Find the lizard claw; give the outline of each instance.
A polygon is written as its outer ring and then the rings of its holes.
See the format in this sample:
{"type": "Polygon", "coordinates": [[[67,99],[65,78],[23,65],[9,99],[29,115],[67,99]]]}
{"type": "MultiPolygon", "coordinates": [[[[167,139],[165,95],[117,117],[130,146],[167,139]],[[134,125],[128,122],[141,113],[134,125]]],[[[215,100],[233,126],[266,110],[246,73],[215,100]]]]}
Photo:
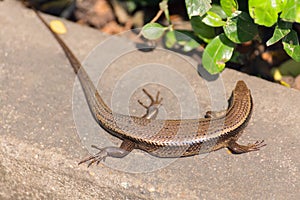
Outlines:
{"type": "Polygon", "coordinates": [[[234,140],[230,140],[227,147],[229,149],[231,153],[238,154],[245,153],[253,151],[257,151],[261,148],[265,146],[266,146],[266,143],[265,145],[264,140],[260,141],[256,141],[255,143],[251,144],[251,143],[245,146],[246,145],[240,145],[234,140]]]}
{"type": "Polygon", "coordinates": [[[163,99],[159,97],[160,93],[159,90],[157,93],[155,99],[154,99],[152,95],[149,94],[147,90],[143,89],[143,91],[149,98],[151,102],[149,106],[144,105],[139,99],[138,102],[142,106],[147,109],[147,113],[141,118],[152,119],[153,119],[157,117],[159,107],[162,105],[161,103],[163,99]]]}
{"type": "Polygon", "coordinates": [[[161,103],[163,99],[164,98],[159,98],[160,92],[160,91],[157,92],[155,100],[153,97],[147,90],[143,89],[142,89],[144,93],[148,96],[151,102],[149,106],[144,105],[139,99],[138,102],[138,103],[144,107],[144,108],[148,109],[152,106],[160,107],[162,105],[161,103]]]}
{"type": "Polygon", "coordinates": [[[92,145],[92,147],[98,149],[99,151],[99,152],[84,159],[77,164],[79,165],[86,162],[90,161],[87,167],[89,167],[94,163],[96,162],[96,166],[97,165],[103,160],[105,163],[105,160],[108,155],[107,150],[106,152],[104,147],[103,149],[97,147],[97,146],[92,145]]]}
{"type": "Polygon", "coordinates": [[[260,140],[262,141],[257,141],[253,144],[248,144],[249,151],[254,151],[261,150],[259,149],[263,147],[267,145],[264,143],[264,140],[260,140]]]}
{"type": "MultiPolygon", "coordinates": [[[[93,155],[91,155],[78,163],[78,165],[83,164],[81,163],[89,162],[88,166],[87,167],[91,166],[95,162],[97,166],[101,161],[105,161],[106,157],[110,157],[121,158],[127,155],[134,147],[131,143],[128,143],[132,145],[130,146],[132,149],[131,148],[129,152],[129,149],[121,146],[123,148],[117,147],[110,147],[100,148],[94,145],[92,145],[92,147],[98,150],[99,150],[99,152],[93,155]]],[[[123,141],[122,145],[124,143],[123,141]]],[[[125,144],[127,144],[126,142],[125,144]]]]}

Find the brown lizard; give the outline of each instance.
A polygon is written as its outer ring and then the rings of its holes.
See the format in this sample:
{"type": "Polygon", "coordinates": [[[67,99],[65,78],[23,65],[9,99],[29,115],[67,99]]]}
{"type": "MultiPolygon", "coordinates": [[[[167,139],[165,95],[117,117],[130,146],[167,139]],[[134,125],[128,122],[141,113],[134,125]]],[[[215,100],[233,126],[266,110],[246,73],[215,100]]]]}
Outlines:
{"type": "Polygon", "coordinates": [[[121,158],[127,155],[134,149],[140,149],[159,157],[173,157],[190,156],[213,151],[226,147],[233,153],[238,154],[259,150],[261,147],[265,146],[264,141],[258,141],[253,144],[243,145],[238,144],[237,141],[250,119],[253,108],[253,102],[250,91],[244,81],[238,81],[229,100],[228,109],[220,116],[216,116],[217,113],[208,111],[205,118],[195,119],[164,120],[155,118],[162,100],[157,92],[155,100],[147,91],[143,90],[151,100],[151,106],[146,106],[141,103],[147,110],[147,114],[142,117],[131,116],[115,113],[108,107],[100,95],[84,68],[69,48],[63,41],[58,34],[54,32],[42,17],[38,11],[34,10],[39,18],[50,31],[61,46],[80,81],[89,107],[95,119],[101,127],[113,135],[123,140],[121,147],[109,147],[99,148],[93,145],[99,152],[84,159],[79,164],[89,162],[88,167],[94,163],[99,163],[107,157],[112,157],[121,158]],[[178,134],[179,129],[185,132],[178,134]]]}

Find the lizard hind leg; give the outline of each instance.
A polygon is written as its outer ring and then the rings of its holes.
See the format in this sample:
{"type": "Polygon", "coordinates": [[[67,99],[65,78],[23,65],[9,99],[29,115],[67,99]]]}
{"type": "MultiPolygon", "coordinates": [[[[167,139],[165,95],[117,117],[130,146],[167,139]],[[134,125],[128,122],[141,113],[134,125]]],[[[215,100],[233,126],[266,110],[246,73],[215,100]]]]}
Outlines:
{"type": "Polygon", "coordinates": [[[94,145],[92,145],[92,147],[98,150],[99,150],[99,152],[84,159],[77,164],[79,165],[83,163],[89,162],[88,166],[86,167],[90,167],[93,163],[96,163],[97,166],[102,160],[105,161],[106,157],[122,158],[129,154],[135,147],[135,143],[128,140],[124,140],[121,145],[120,147],[110,147],[100,148],[94,145]]]}
{"type": "MultiPolygon", "coordinates": [[[[129,154],[135,147],[136,149],[136,145],[135,143],[125,139],[122,143],[120,147],[116,147],[110,146],[111,147],[100,148],[94,145],[92,145],[92,147],[98,150],[99,150],[99,152],[84,159],[77,164],[79,165],[83,163],[89,162],[88,167],[95,163],[96,163],[97,166],[101,161],[106,161],[104,160],[108,157],[122,158],[129,154]]],[[[149,92],[144,89],[143,90],[143,91],[149,98],[151,102],[149,106],[144,105],[140,100],[138,100],[139,104],[143,106],[143,107],[147,109],[147,110],[146,114],[141,118],[151,119],[155,119],[158,113],[159,108],[162,104],[161,103],[163,99],[159,97],[160,93],[159,90],[157,93],[155,99],[150,94],[149,92]]]]}
{"type": "Polygon", "coordinates": [[[155,119],[158,113],[159,109],[159,108],[162,104],[161,103],[163,99],[159,97],[160,93],[159,90],[157,93],[155,99],[153,97],[147,90],[143,89],[143,91],[149,98],[151,102],[149,106],[144,105],[139,99],[138,102],[138,103],[144,107],[147,111],[146,114],[141,118],[151,119],[155,119]]]}

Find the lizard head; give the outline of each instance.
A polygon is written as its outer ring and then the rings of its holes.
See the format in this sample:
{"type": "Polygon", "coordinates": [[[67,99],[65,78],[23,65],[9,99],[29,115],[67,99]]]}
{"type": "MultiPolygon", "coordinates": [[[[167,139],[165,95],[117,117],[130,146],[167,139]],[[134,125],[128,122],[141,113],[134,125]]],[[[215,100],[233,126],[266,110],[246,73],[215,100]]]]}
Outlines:
{"type": "Polygon", "coordinates": [[[240,79],[237,83],[235,88],[233,92],[237,95],[250,95],[250,91],[245,82],[241,80],[240,79]]]}

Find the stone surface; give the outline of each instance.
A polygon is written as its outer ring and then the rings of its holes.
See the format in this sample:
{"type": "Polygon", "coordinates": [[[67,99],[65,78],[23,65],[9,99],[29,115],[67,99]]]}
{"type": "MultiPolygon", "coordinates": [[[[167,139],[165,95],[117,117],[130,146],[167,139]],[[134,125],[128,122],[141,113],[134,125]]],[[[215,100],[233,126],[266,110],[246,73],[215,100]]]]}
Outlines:
{"type": "MultiPolygon", "coordinates": [[[[127,71],[133,69],[130,64],[140,65],[154,60],[168,66],[187,80],[195,95],[200,108],[198,113],[185,113],[185,108],[178,112],[177,108],[191,107],[196,109],[182,83],[159,86],[148,84],[152,94],[159,88],[164,99],[161,117],[203,116],[207,109],[223,107],[237,80],[245,80],[252,92],[255,108],[252,118],[240,140],[242,144],[264,139],[268,146],[259,151],[241,155],[230,155],[223,149],[209,154],[171,160],[169,164],[154,166],[163,159],[156,158],[151,172],[147,171],[131,174],[132,168],[117,168],[127,160],[109,159],[104,163],[88,168],[84,165],[77,166],[77,162],[89,154],[82,143],[83,138],[77,123],[73,116],[76,105],[72,105],[74,74],[58,44],[40,22],[32,11],[25,8],[17,1],[0,1],[0,83],[0,108],[1,112],[0,125],[0,199],[205,199],[300,199],[299,154],[300,128],[299,121],[300,95],[297,91],[231,70],[225,70],[217,81],[211,80],[208,85],[209,92],[204,81],[188,63],[173,55],[165,55],[163,51],[146,53],[136,52],[126,54],[126,59],[115,60],[105,72],[99,83],[101,94],[107,102],[111,101],[115,86],[127,71]],[[219,85],[221,79],[227,95],[222,95],[223,88],[219,85]]],[[[81,61],[98,44],[108,37],[96,31],[67,22],[68,33],[62,37],[81,61]]],[[[136,103],[137,99],[148,101],[140,89],[145,86],[141,84],[132,94],[129,101],[130,112],[137,115],[144,114],[143,108],[136,103]]],[[[128,157],[138,164],[134,156],[148,157],[143,152],[136,150],[128,157]]],[[[104,130],[97,128],[101,134],[108,135],[104,130]]],[[[115,44],[112,49],[119,48],[121,44],[115,44]]],[[[156,72],[144,71],[150,76],[156,72]]],[[[120,143],[114,137],[113,142],[120,143]]],[[[52,17],[45,16],[48,20],[52,17]]]]}

